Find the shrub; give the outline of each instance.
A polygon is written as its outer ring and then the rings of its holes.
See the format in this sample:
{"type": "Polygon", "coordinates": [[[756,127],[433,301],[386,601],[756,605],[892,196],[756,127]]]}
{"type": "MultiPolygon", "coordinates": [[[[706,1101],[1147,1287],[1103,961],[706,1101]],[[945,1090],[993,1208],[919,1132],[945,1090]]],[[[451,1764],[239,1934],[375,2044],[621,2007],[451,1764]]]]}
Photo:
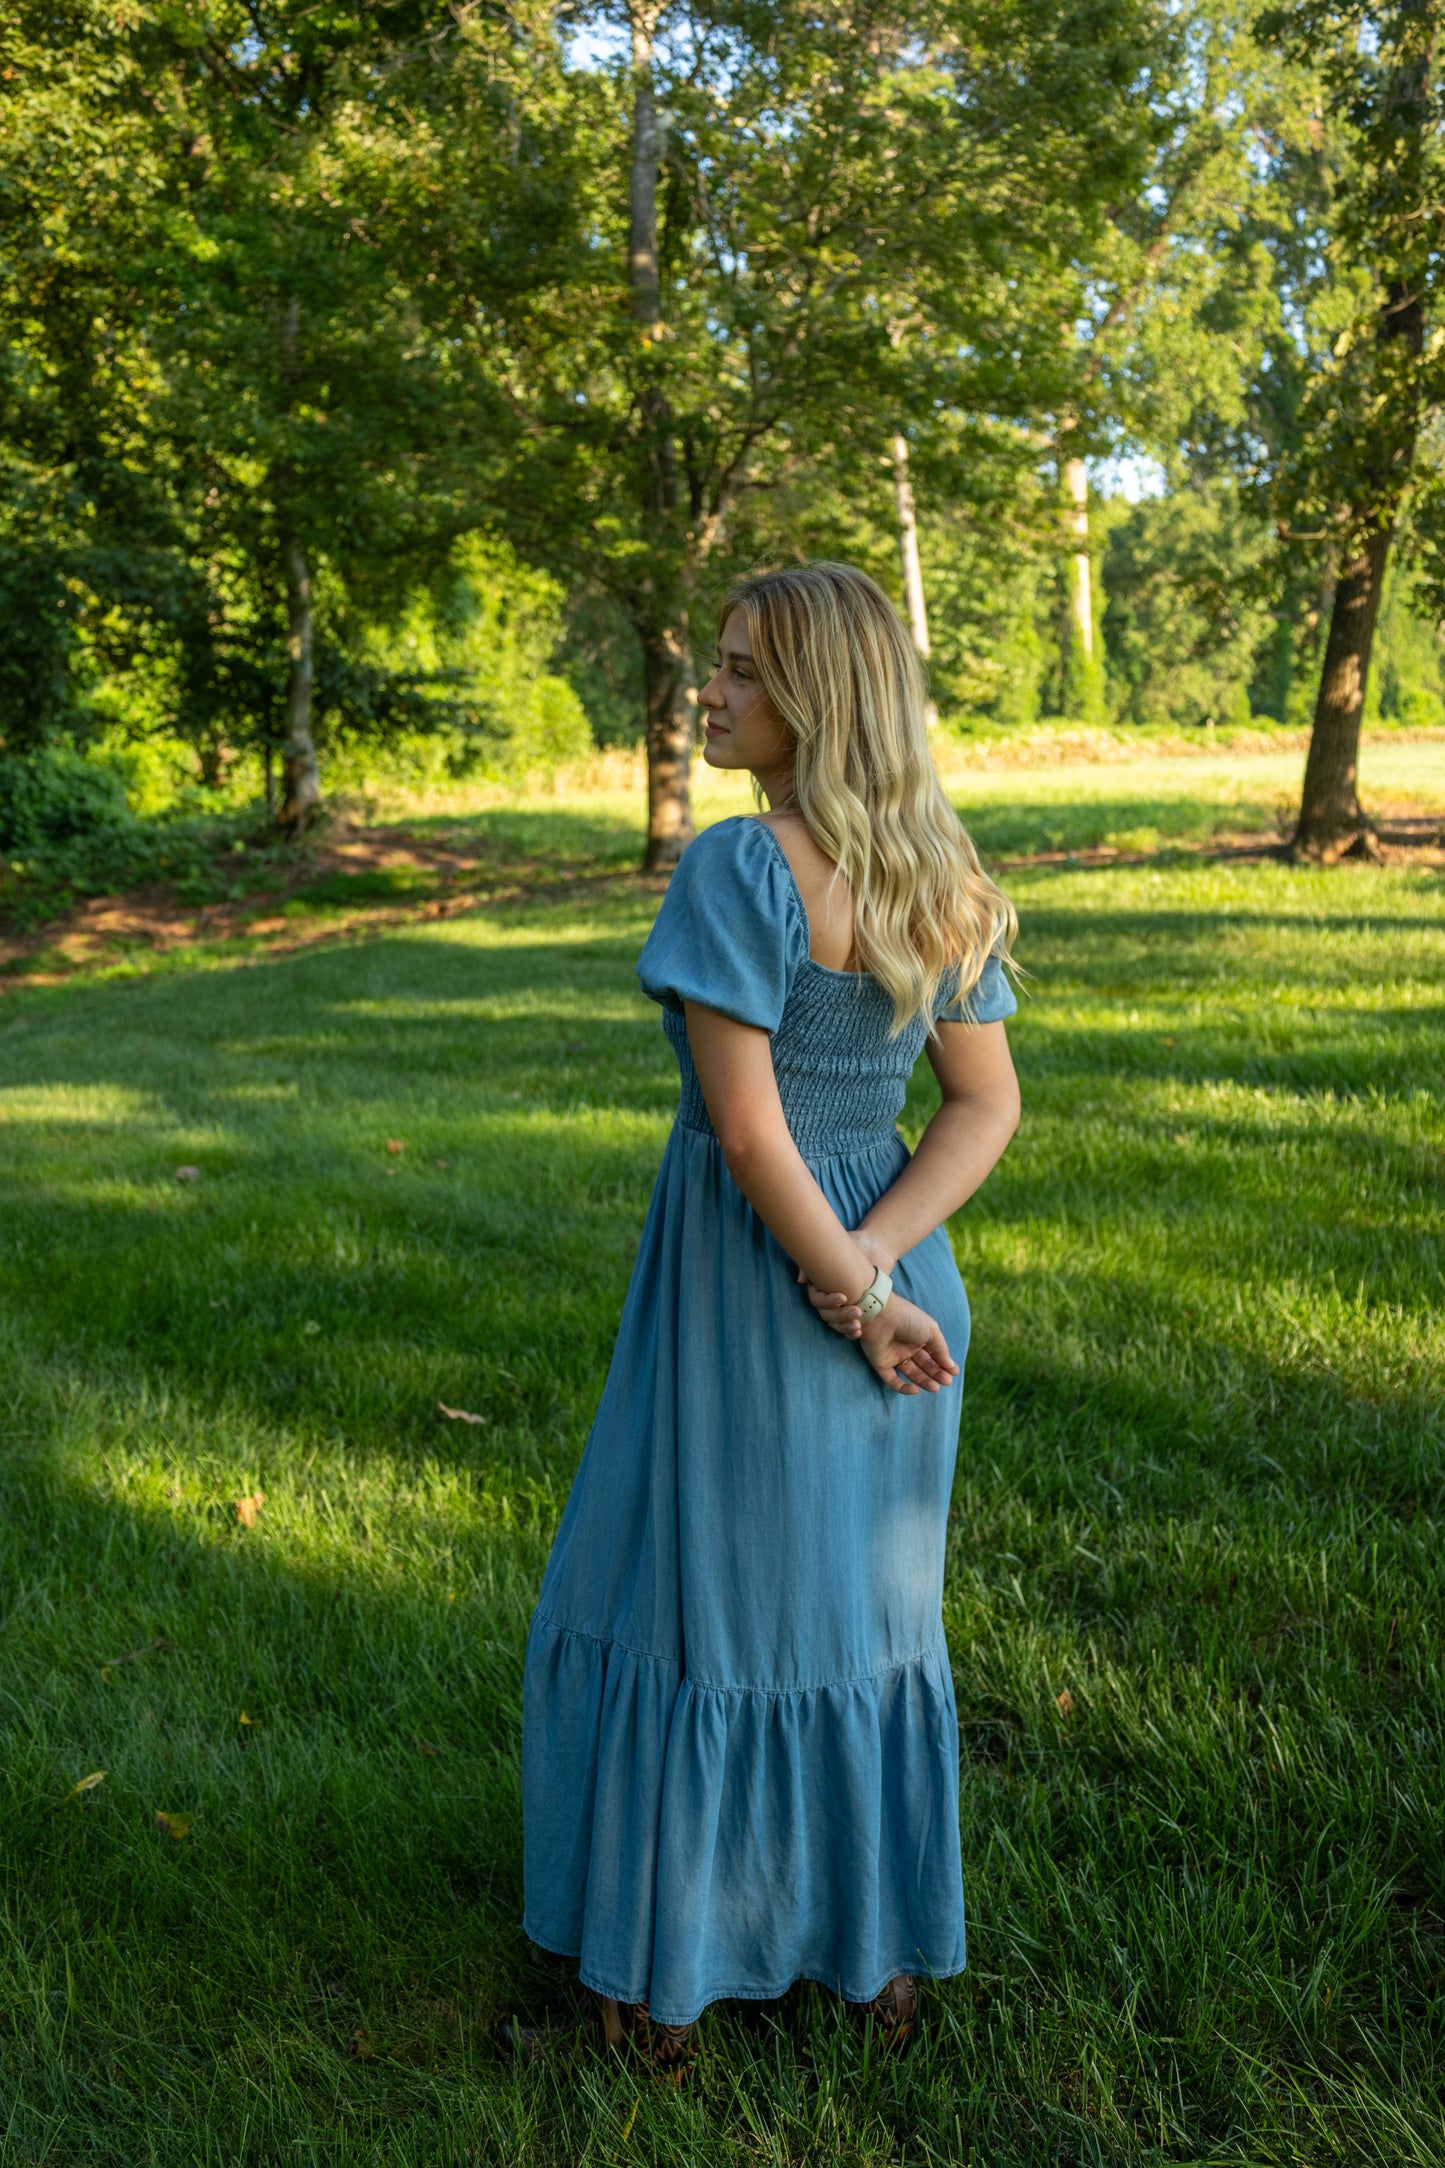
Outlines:
{"type": "Polygon", "coordinates": [[[125,775],[111,762],[90,760],[69,746],[49,746],[27,754],[0,755],[0,853],[50,853],[59,847],[106,833],[133,832],[137,824],[128,802],[125,775]]]}

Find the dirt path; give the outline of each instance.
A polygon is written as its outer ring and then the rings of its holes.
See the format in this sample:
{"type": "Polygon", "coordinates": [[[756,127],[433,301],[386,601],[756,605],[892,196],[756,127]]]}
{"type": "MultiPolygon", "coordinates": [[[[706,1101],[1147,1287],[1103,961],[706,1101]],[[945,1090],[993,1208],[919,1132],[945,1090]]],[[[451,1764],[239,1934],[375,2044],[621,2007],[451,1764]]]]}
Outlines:
{"type": "Polygon", "coordinates": [[[449,917],[488,906],[532,900],[568,901],[627,886],[660,893],[665,884],[614,867],[566,866],[553,859],[442,841],[395,825],[338,825],[303,850],[278,856],[265,868],[267,876],[242,898],[197,905],[180,902],[173,887],[160,884],[82,901],[61,916],[22,934],[0,933],[0,991],[62,981],[136,956],[166,954],[182,948],[239,946],[249,953],[285,954],[401,924],[449,917]],[[394,899],[374,891],[378,876],[402,877],[404,884],[394,899]]]}
{"type": "MultiPolygon", "coordinates": [[[[529,901],[570,902],[625,890],[660,894],[666,884],[615,866],[575,865],[505,849],[481,849],[473,839],[455,843],[396,825],[338,824],[303,850],[276,856],[255,888],[242,898],[199,906],[181,903],[172,887],[157,885],[84,901],[51,922],[21,934],[0,934],[0,994],[27,986],[54,984],[134,958],[194,947],[280,955],[355,938],[387,927],[454,916],[490,906],[529,901]],[[372,883],[397,879],[400,893],[378,896],[372,883]]],[[[1278,829],[1162,843],[1153,851],[1129,852],[1107,845],[1075,850],[1051,849],[999,860],[1001,872],[1069,865],[1077,868],[1144,865],[1164,857],[1243,862],[1284,857],[1285,837],[1278,829]]],[[[1445,835],[1440,818],[1403,805],[1381,809],[1378,819],[1383,863],[1445,869],[1445,835]]]]}

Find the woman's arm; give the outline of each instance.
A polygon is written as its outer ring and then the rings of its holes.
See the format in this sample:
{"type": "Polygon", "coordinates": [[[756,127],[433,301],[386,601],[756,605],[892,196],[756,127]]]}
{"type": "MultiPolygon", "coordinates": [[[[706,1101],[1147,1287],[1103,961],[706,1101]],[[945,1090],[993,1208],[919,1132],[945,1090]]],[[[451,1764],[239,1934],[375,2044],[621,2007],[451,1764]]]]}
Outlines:
{"type": "MultiPolygon", "coordinates": [[[[776,1083],[768,1034],[688,1000],[684,1007],[691,1052],[706,1106],[732,1178],[807,1281],[840,1291],[852,1307],[875,1278],[876,1263],[865,1246],[843,1226],[799,1152],[788,1129],[776,1083]]],[[[958,1373],[937,1323],[896,1295],[864,1331],[851,1330],[883,1382],[898,1390],[936,1389],[958,1373]]]]}
{"type": "Polygon", "coordinates": [[[926,1050],[942,1091],[941,1105],[929,1123],[908,1166],[866,1215],[859,1229],[870,1252],[890,1271],[896,1259],[918,1244],[978,1190],[998,1162],[1018,1126],[1021,1111],[1019,1089],[1003,1022],[975,1025],[945,1022],[936,1026],[926,1050]]]}
{"type": "MultiPolygon", "coordinates": [[[[1020,1105],[1018,1086],[1002,1022],[979,1025],[938,1024],[927,1048],[943,1097],[908,1166],[868,1213],[854,1234],[867,1256],[890,1273],[901,1254],[914,1247],[973,1195],[996,1165],[1019,1123],[1020,1105]]],[[[825,1323],[846,1337],[857,1337],[859,1315],[855,1298],[814,1281],[808,1288],[809,1298],[825,1323]]]]}

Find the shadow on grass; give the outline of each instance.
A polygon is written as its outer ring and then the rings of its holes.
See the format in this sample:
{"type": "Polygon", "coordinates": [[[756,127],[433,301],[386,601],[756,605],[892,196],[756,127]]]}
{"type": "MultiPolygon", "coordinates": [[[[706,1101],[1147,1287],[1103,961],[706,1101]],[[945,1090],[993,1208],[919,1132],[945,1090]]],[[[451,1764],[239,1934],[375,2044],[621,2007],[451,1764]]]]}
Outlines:
{"type": "Polygon", "coordinates": [[[1263,793],[1231,803],[1181,795],[1165,798],[1141,793],[1057,803],[1006,802],[991,796],[973,801],[956,783],[949,793],[979,850],[991,858],[1016,857],[1047,850],[1085,851],[1111,845],[1128,851],[1163,849],[1174,843],[1206,843],[1216,837],[1258,831],[1262,839],[1274,828],[1279,793],[1263,793]]]}

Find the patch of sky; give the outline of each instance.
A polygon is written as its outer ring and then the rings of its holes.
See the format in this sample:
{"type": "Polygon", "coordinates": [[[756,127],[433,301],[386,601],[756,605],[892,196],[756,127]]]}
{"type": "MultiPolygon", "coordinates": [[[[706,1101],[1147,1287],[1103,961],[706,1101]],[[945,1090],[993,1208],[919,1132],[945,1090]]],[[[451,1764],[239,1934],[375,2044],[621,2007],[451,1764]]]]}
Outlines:
{"type": "Polygon", "coordinates": [[[630,33],[626,22],[594,12],[582,20],[563,26],[564,51],[568,65],[580,70],[601,71],[626,63],[630,56],[630,33]]]}
{"type": "Polygon", "coordinates": [[[1165,470],[1158,461],[1146,455],[1116,454],[1090,462],[1091,479],[1097,492],[1104,497],[1122,495],[1129,504],[1136,504],[1145,498],[1163,496],[1167,485],[1165,470]]]}

